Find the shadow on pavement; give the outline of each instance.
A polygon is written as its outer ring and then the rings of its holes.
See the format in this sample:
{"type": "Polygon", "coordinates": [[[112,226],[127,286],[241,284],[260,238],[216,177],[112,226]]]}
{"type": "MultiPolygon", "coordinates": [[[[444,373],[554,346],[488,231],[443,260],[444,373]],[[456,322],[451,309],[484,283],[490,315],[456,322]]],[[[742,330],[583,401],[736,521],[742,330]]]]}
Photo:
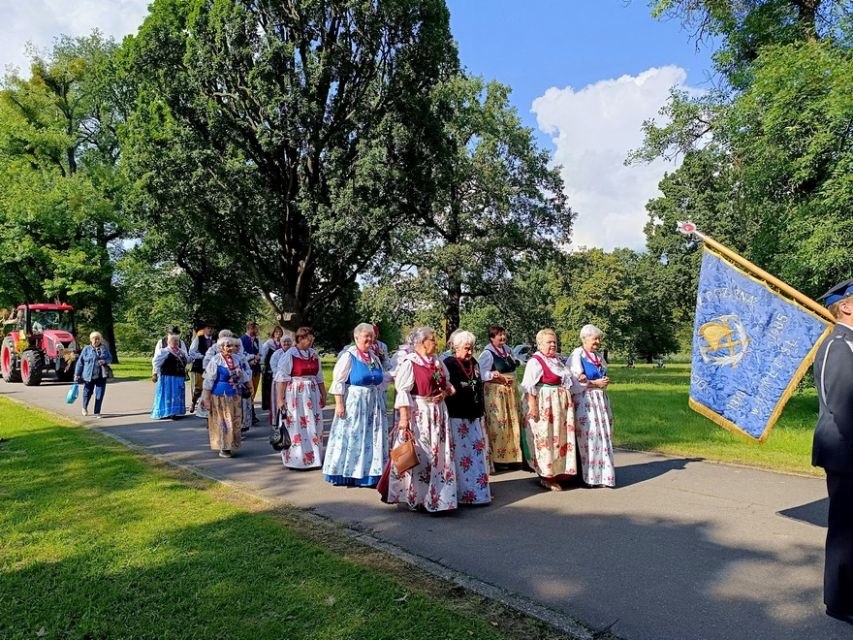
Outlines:
{"type": "Polygon", "coordinates": [[[677,471],[684,470],[687,464],[694,462],[701,462],[704,458],[662,458],[659,460],[633,465],[621,466],[617,468],[617,489],[626,487],[653,479],[671,471],[677,471]]]}
{"type": "MultiPolygon", "coordinates": [[[[778,515],[808,523],[818,527],[827,528],[828,524],[828,497],[820,500],[815,501],[795,507],[779,511],[778,515]]],[[[851,631],[851,637],[853,637],[853,631],[851,631]]]]}

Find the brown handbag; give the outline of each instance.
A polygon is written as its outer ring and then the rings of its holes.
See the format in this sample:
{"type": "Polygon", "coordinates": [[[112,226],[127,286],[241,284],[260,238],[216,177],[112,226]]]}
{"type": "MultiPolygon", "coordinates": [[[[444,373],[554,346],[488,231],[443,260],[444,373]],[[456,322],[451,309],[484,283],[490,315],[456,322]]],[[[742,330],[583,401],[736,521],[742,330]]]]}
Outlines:
{"type": "Polygon", "coordinates": [[[404,441],[392,449],[390,453],[391,461],[398,476],[401,475],[415,467],[420,463],[414,443],[414,437],[408,425],[403,431],[404,441]]]}

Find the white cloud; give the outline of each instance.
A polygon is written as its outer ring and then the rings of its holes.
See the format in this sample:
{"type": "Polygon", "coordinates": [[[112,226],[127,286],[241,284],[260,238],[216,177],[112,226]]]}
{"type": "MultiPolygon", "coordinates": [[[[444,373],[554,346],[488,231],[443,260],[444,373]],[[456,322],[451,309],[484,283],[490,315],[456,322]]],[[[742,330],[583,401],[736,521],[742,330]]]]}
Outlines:
{"type": "Polygon", "coordinates": [[[664,173],[678,167],[675,163],[657,160],[649,164],[623,165],[630,150],[638,148],[643,142],[642,121],[655,117],[668,98],[671,87],[676,86],[689,91],[694,91],[685,86],[686,70],[674,66],[647,69],[636,76],[625,75],[617,79],[603,80],[576,91],[572,88],[550,88],[532,103],[541,130],[552,136],[555,145],[554,162],[562,167],[562,174],[571,206],[578,215],[573,231],[573,247],[599,247],[609,250],[617,247],[644,248],[643,227],[646,221],[645,203],[659,194],[658,184],[664,173]]]}
{"type": "Polygon", "coordinates": [[[29,75],[29,59],[25,52],[28,41],[40,51],[49,51],[55,39],[60,35],[83,36],[90,34],[95,27],[105,35],[119,40],[128,34],[135,33],[147,14],[147,6],[151,0],[0,0],[0,73],[12,66],[24,75],[29,75]]]}

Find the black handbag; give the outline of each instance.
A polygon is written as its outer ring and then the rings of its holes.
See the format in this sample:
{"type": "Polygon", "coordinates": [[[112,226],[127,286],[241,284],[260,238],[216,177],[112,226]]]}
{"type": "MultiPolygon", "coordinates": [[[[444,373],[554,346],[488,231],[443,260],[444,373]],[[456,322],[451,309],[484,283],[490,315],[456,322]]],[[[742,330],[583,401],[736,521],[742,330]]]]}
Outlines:
{"type": "Polygon", "coordinates": [[[270,444],[275,451],[280,451],[289,449],[292,443],[290,435],[284,421],[283,414],[279,414],[278,424],[271,429],[270,437],[269,438],[270,444]]]}

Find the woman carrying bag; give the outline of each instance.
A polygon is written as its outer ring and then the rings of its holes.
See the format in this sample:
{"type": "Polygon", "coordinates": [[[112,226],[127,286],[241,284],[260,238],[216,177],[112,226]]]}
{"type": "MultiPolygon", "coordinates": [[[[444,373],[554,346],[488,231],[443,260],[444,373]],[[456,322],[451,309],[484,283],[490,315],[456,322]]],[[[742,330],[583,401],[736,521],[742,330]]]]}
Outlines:
{"type": "Polygon", "coordinates": [[[102,335],[98,332],[92,332],[89,337],[91,343],[83,349],[77,361],[75,372],[75,382],[83,382],[83,406],[81,412],[83,416],[88,416],[88,406],[93,394],[95,398],[94,413],[94,418],[101,418],[101,411],[107,379],[111,376],[111,370],[109,366],[112,361],[110,349],[103,341],[102,335]]]}

